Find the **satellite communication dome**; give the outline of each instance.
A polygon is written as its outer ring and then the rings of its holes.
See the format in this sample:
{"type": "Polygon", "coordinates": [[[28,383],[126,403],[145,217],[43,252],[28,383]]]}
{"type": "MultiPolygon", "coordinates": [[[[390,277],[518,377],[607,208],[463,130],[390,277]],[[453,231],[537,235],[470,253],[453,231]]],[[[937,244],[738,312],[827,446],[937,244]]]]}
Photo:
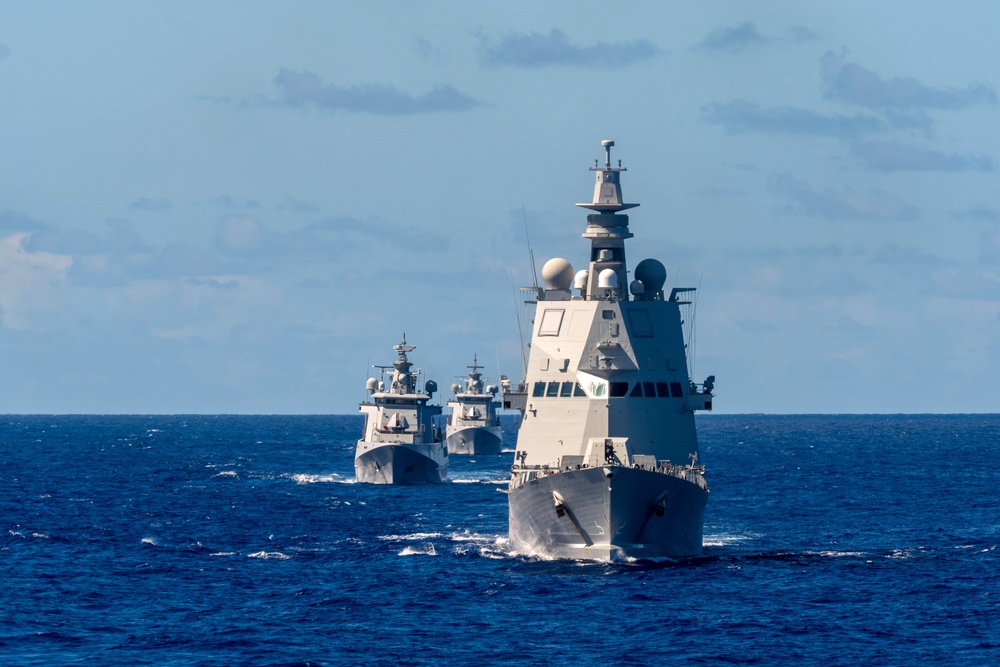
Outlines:
{"type": "Polygon", "coordinates": [[[370,392],[375,392],[378,388],[378,381],[374,378],[369,378],[366,383],[366,390],[370,392]]]}
{"type": "Polygon", "coordinates": [[[437,383],[432,380],[428,380],[425,384],[425,392],[429,395],[433,395],[438,389],[437,383]]]}
{"type": "Polygon", "coordinates": [[[657,293],[661,291],[666,279],[666,268],[661,262],[655,259],[643,259],[636,267],[634,271],[635,278],[643,283],[645,293],[657,293]]]}
{"type": "Polygon", "coordinates": [[[585,290],[586,288],[589,276],[589,272],[585,269],[579,271],[575,274],[574,283],[574,287],[580,290],[585,290]]]}
{"type": "Polygon", "coordinates": [[[601,271],[598,276],[598,288],[607,288],[614,289],[618,288],[618,277],[617,273],[614,269],[606,268],[601,271]]]}
{"type": "Polygon", "coordinates": [[[574,274],[571,264],[566,260],[562,258],[554,258],[547,261],[542,268],[542,277],[546,290],[569,290],[571,284],[573,280],[574,274]]]}
{"type": "Polygon", "coordinates": [[[453,394],[459,394],[461,390],[461,386],[460,385],[456,383],[451,385],[451,390],[453,394]]]}

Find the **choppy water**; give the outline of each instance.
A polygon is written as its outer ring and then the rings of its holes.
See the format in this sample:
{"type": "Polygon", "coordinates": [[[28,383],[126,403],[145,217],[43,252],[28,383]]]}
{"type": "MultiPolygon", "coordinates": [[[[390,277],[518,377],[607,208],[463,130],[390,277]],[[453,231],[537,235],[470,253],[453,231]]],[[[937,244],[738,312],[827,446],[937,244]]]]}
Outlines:
{"type": "Polygon", "coordinates": [[[95,664],[104,665],[579,665],[583,664],[676,665],[993,665],[1000,657],[1000,416],[700,416],[698,420],[711,494],[706,519],[706,557],[681,565],[609,564],[545,561],[511,552],[506,540],[506,484],[515,435],[506,432],[508,453],[475,459],[452,457],[450,484],[399,489],[353,483],[353,446],[363,424],[357,416],[0,416],[0,663],[7,665],[95,664]]]}

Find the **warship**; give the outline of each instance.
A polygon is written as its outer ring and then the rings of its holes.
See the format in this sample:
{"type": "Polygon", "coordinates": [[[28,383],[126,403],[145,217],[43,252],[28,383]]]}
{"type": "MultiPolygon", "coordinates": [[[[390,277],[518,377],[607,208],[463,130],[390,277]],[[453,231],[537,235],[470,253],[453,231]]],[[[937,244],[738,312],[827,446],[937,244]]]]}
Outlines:
{"type": "Polygon", "coordinates": [[[697,385],[690,378],[681,307],[690,305],[694,288],[674,288],[665,296],[666,267],[656,259],[644,259],[635,266],[633,280],[629,283],[624,241],[632,237],[624,211],[639,206],[623,202],[620,180],[625,168],[611,164],[612,140],[605,140],[605,165],[595,161],[596,182],[592,202],[576,204],[591,211],[582,237],[590,241],[589,266],[575,273],[568,260],[552,258],[542,268],[543,287],[531,288],[535,312],[526,376],[527,389],[508,493],[510,541],[514,550],[546,557],[607,561],[691,559],[702,555],[703,511],[709,495],[704,466],[700,464],[694,411],[712,409],[714,375],[697,385]]]}
{"type": "Polygon", "coordinates": [[[407,343],[404,333],[401,343],[392,347],[398,356],[391,366],[374,366],[380,370],[380,379],[368,378],[366,388],[371,400],[361,403],[360,410],[365,417],[364,432],[356,447],[354,464],[357,481],[384,484],[435,483],[446,481],[448,472],[448,450],[435,426],[435,417],[441,414],[441,407],[428,404],[438,387],[433,380],[426,381],[423,393],[417,390],[417,381],[421,371],[413,368],[407,356],[416,347],[407,343]],[[390,385],[386,388],[385,375],[389,375],[390,385]]]}
{"type": "Polygon", "coordinates": [[[483,386],[483,379],[475,354],[474,361],[470,371],[461,384],[453,384],[451,389],[455,399],[446,404],[451,410],[446,427],[446,444],[450,454],[477,455],[499,454],[501,450],[501,431],[497,403],[494,399],[499,389],[496,385],[483,386]]]}

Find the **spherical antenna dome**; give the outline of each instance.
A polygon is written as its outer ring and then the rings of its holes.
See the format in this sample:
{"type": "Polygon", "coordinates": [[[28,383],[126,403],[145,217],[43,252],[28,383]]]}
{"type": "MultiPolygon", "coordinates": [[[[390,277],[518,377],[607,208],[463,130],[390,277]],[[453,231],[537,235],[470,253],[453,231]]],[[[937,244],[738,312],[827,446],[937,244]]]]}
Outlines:
{"type": "Polygon", "coordinates": [[[619,285],[617,272],[613,269],[608,268],[601,270],[598,276],[598,287],[601,288],[617,289],[619,285]]]}
{"type": "Polygon", "coordinates": [[[547,261],[542,268],[542,279],[547,290],[569,290],[574,277],[574,272],[570,263],[566,260],[562,258],[554,258],[547,261]]]}
{"type": "Polygon", "coordinates": [[[661,262],[655,259],[643,259],[636,267],[634,271],[635,279],[641,281],[644,287],[644,294],[656,293],[661,291],[666,279],[666,268],[661,262]]]}

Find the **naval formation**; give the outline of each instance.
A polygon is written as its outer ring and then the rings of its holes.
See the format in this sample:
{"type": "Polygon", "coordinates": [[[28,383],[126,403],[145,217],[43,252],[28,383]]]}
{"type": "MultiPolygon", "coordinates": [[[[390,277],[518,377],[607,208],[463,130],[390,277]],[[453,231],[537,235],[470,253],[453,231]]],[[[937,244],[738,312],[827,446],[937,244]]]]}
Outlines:
{"type": "Polygon", "coordinates": [[[623,202],[621,176],[627,169],[611,161],[612,140],[603,141],[604,163],[594,162],[595,182],[592,201],[576,205],[589,210],[582,237],[590,243],[588,264],[576,271],[566,259],[552,258],[542,266],[542,285],[522,289],[535,309],[531,342],[521,382],[514,384],[501,375],[499,385],[487,384],[475,355],[468,374],[452,386],[447,415],[432,400],[439,387],[432,379],[420,386],[420,373],[408,356],[417,348],[405,339],[392,347],[397,359],[366,381],[367,399],[359,406],[366,422],[355,452],[356,480],[376,484],[438,483],[447,481],[449,455],[499,454],[501,444],[500,409],[518,410],[521,416],[507,493],[510,541],[514,551],[549,558],[600,560],[675,560],[695,558],[702,554],[702,516],[709,494],[705,468],[700,461],[694,412],[712,409],[714,375],[697,384],[689,375],[683,316],[695,289],[676,286],[665,292],[666,268],[658,259],[646,258],[636,264],[630,282],[625,243],[632,236],[626,211],[639,205],[623,202]]]}

